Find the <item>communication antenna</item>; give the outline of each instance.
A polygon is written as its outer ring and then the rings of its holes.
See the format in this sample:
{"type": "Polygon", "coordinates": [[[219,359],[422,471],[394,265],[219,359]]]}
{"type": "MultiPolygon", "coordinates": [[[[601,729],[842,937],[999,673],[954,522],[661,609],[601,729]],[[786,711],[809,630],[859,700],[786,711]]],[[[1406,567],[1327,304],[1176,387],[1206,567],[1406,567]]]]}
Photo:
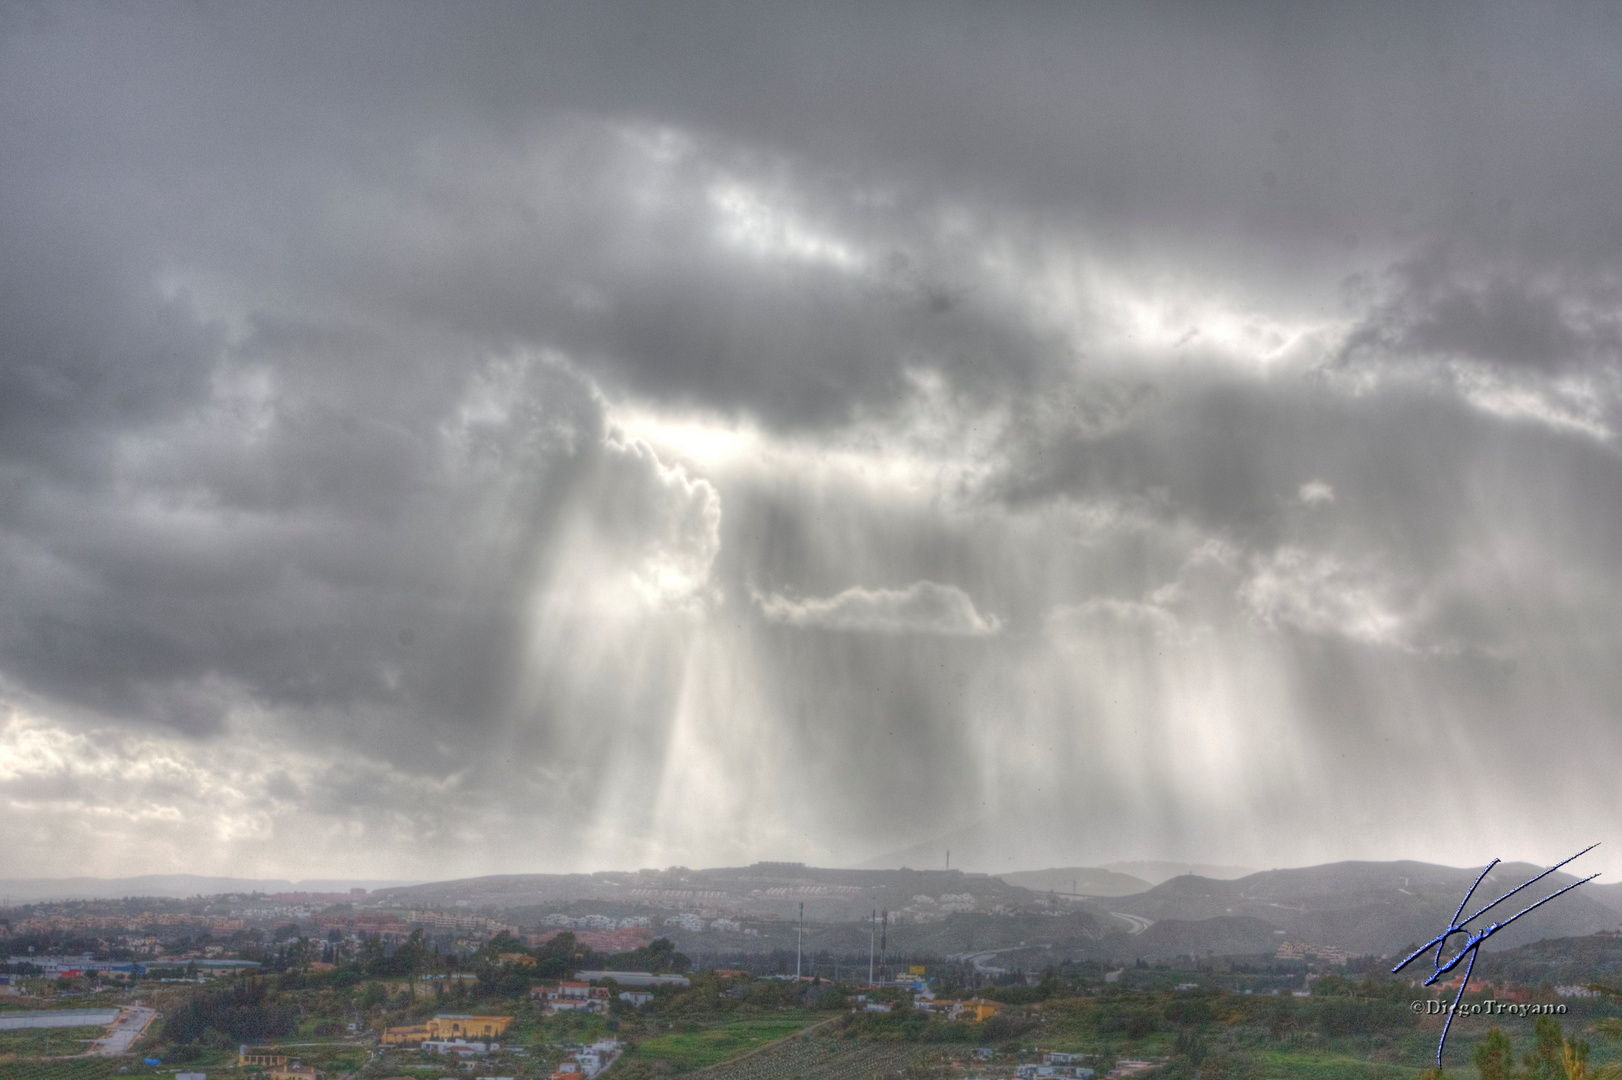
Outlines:
{"type": "Polygon", "coordinates": [[[888,971],[887,954],[887,942],[888,912],[885,908],[882,917],[880,944],[880,955],[885,957],[886,961],[886,968],[888,971]]]}
{"type": "Polygon", "coordinates": [[[946,849],[945,868],[949,873],[950,869],[950,850],[949,848],[946,849]]]}
{"type": "Polygon", "coordinates": [[[869,976],[868,985],[871,986],[874,980],[875,936],[878,912],[875,906],[870,923],[870,943],[869,976]]]}

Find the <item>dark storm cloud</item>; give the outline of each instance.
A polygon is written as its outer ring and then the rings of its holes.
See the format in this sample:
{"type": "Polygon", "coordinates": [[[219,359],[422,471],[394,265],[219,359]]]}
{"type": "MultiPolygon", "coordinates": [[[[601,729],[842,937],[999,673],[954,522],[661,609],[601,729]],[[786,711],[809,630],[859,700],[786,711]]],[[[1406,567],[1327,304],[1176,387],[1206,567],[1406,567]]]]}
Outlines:
{"type": "Polygon", "coordinates": [[[1478,253],[1476,259],[1431,252],[1428,257],[1395,267],[1378,299],[1372,299],[1341,346],[1338,362],[1353,364],[1363,360],[1450,361],[1489,365],[1536,375],[1561,374],[1583,369],[1614,370],[1622,353],[1622,331],[1616,315],[1618,296],[1614,274],[1570,266],[1545,269],[1534,260],[1506,266],[1478,253]]]}
{"type": "MultiPolygon", "coordinates": [[[[202,6],[12,6],[0,22],[0,682],[15,706],[3,786],[43,869],[48,817],[106,804],[182,852],[204,812],[184,791],[231,791],[222,859],[313,830],[330,860],[359,842],[339,824],[491,869],[505,856],[474,836],[544,824],[528,858],[747,857],[791,847],[842,859],[958,823],[1082,814],[1119,848],[1087,857],[1253,857],[1194,848],[1269,822],[1298,822],[1285,846],[1307,858],[1335,776],[1376,777],[1392,732],[1416,755],[1504,739],[1552,703],[1568,718],[1561,739],[1517,757],[1476,749],[1488,775],[1550,778],[1615,708],[1618,405],[1616,283],[1622,276],[1622,213],[1614,198],[1621,20],[1614,8],[1435,5],[1148,7],[493,5],[202,6]],[[809,833],[759,809],[810,806],[809,833]],[[161,776],[118,764],[144,757],[170,762],[161,776]]],[[[1029,828],[1033,860],[1106,842],[1029,828]]],[[[1404,834],[1371,810],[1370,843],[1404,834]]],[[[1423,783],[1405,764],[1375,786],[1423,783]]]]}

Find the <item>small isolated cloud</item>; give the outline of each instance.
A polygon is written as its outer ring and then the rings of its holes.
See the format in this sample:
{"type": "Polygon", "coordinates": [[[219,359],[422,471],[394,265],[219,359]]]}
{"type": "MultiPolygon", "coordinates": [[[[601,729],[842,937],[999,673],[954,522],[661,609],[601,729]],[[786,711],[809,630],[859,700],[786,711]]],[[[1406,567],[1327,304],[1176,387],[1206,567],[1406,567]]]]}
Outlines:
{"type": "Polygon", "coordinates": [[[1088,600],[1080,604],[1059,606],[1049,615],[1048,626],[1060,630],[1072,630],[1082,628],[1096,628],[1104,630],[1138,629],[1169,638],[1177,637],[1182,629],[1177,616],[1159,603],[1101,597],[1088,600]]]}
{"type": "Polygon", "coordinates": [[[1334,503],[1336,498],[1333,487],[1325,481],[1319,480],[1313,480],[1301,485],[1298,491],[1298,497],[1300,502],[1309,506],[1334,503]]]}
{"type": "Polygon", "coordinates": [[[755,597],[767,620],[795,626],[850,631],[889,633],[922,633],[955,636],[986,636],[997,632],[1002,624],[995,616],[982,615],[966,593],[954,586],[920,580],[902,589],[867,589],[855,586],[829,598],[794,599],[778,594],[755,597]]]}
{"type": "Polygon", "coordinates": [[[1257,564],[1250,579],[1241,587],[1240,598],[1255,617],[1268,624],[1287,624],[1309,633],[1340,636],[1368,644],[1404,647],[1404,618],[1392,609],[1382,584],[1326,555],[1318,555],[1287,546],[1257,564]]]}

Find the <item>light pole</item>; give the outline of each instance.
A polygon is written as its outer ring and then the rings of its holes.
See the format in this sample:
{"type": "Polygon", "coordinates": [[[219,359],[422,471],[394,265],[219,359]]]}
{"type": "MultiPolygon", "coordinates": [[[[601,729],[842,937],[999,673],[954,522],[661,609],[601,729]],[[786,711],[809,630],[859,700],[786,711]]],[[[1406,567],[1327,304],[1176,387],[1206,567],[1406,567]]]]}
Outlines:
{"type": "Polygon", "coordinates": [[[874,976],[874,954],[877,918],[877,910],[875,906],[870,922],[870,947],[869,976],[868,985],[872,987],[874,976]]]}

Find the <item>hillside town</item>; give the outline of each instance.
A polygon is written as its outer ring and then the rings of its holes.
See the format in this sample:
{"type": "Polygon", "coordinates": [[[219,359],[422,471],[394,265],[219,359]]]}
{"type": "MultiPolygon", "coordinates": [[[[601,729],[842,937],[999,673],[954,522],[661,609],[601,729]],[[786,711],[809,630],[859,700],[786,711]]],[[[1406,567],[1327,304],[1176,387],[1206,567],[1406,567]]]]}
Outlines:
{"type": "MultiPolygon", "coordinates": [[[[1116,895],[1057,894],[954,871],[843,871],[770,862],[726,870],[490,879],[377,889],[41,901],[0,909],[0,1046],[30,1066],[0,1064],[0,1080],[34,1080],[34,1065],[92,1079],[146,1075],[283,1080],[438,1080],[448,1072],[525,1080],[591,1080],[604,1073],[635,1080],[703,1068],[707,1077],[926,1075],[972,1080],[1190,1078],[1191,1061],[1219,1053],[1253,1063],[1263,1044],[1310,1059],[1332,1045],[1383,1068],[1417,1060],[1429,1022],[1402,1003],[1460,990],[1458,972],[1427,987],[1386,970],[1408,934],[1431,918],[1426,900],[1377,863],[1359,865],[1360,888],[1329,893],[1311,872],[1259,874],[1240,885],[1185,875],[1116,895]],[[1335,912],[1367,895],[1392,896],[1379,937],[1335,912]],[[1345,1043],[1348,1022],[1384,1032],[1381,1043],[1345,1043]]],[[[1617,1011],[1622,943],[1611,908],[1575,906],[1514,947],[1482,955],[1468,994],[1511,1008],[1505,1023],[1530,1029],[1535,1019],[1599,1024],[1617,1011]]],[[[1437,868],[1436,882],[1451,889],[1458,873],[1437,868]]]]}

